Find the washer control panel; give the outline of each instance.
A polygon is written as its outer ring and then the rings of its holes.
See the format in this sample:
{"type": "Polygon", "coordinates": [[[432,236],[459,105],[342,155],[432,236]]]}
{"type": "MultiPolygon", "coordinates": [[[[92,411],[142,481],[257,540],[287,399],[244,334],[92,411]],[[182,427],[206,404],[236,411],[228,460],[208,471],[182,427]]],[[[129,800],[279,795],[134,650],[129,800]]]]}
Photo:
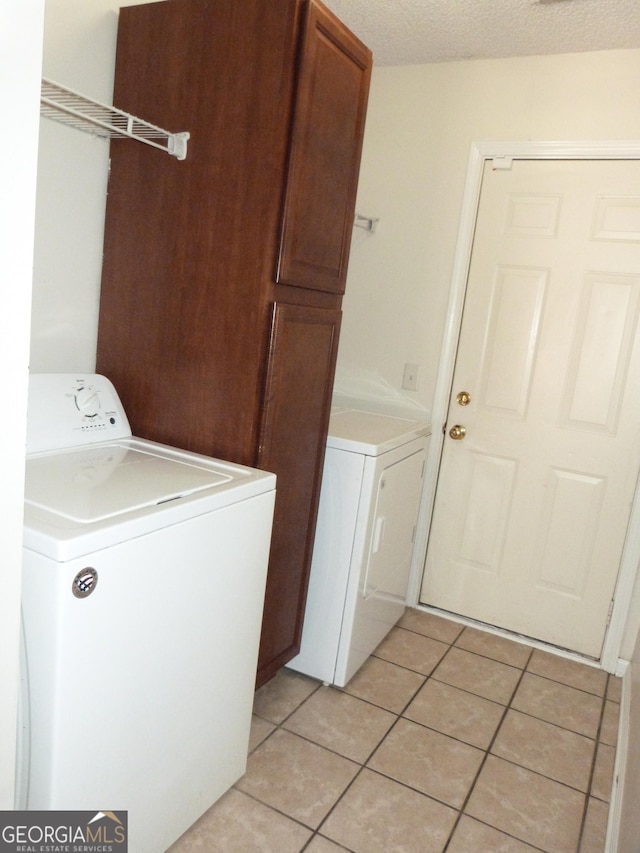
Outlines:
{"type": "Polygon", "coordinates": [[[99,374],[32,374],[29,379],[29,390],[27,436],[27,453],[50,451],[99,442],[131,437],[131,429],[121,402],[113,385],[107,378],[99,374]]]}

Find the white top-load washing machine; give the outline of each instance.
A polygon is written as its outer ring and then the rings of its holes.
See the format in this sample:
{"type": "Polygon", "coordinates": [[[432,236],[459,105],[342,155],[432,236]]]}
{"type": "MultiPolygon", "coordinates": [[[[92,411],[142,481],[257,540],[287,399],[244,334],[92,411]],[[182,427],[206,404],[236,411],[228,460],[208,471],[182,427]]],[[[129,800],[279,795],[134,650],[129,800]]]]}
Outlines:
{"type": "Polygon", "coordinates": [[[286,666],[328,683],[344,686],[404,613],[414,548],[415,531],[422,491],[424,463],[431,429],[428,422],[345,408],[337,408],[331,413],[312,562],[300,653],[286,666]]]}
{"type": "Polygon", "coordinates": [[[23,691],[16,809],[128,811],[129,853],[161,853],[245,772],[274,499],[275,475],[134,438],[114,387],[101,375],[34,375],[30,378],[24,538],[23,611],[23,691]]]}

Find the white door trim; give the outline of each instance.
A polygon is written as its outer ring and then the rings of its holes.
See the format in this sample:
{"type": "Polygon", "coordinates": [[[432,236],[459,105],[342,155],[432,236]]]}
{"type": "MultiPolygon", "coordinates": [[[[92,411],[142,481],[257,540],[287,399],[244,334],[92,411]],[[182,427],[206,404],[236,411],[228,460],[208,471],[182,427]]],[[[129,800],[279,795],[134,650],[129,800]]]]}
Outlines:
{"type": "MultiPolygon", "coordinates": [[[[436,384],[432,414],[433,433],[428,456],[416,551],[420,555],[412,580],[409,603],[418,603],[444,437],[442,428],[446,421],[460,329],[475,226],[485,161],[492,159],[602,159],[640,159],[640,140],[580,141],[473,142],[471,146],[453,269],[446,323],[436,384]]],[[[640,483],[636,488],[631,514],[631,522],[622,557],[610,623],[605,638],[600,666],[608,672],[616,672],[634,584],[640,562],[640,483]]]]}

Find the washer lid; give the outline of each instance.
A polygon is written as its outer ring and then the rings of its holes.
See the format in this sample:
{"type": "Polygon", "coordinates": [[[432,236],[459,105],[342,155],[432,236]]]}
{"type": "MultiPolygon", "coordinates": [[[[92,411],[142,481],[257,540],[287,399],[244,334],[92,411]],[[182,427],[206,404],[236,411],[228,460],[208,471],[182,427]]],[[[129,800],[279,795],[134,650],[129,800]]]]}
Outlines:
{"type": "Polygon", "coordinates": [[[138,509],[163,503],[228,482],[231,476],[186,462],[165,457],[117,443],[113,443],[27,458],[26,466],[25,502],[67,519],[88,524],[121,515],[138,509]]]}

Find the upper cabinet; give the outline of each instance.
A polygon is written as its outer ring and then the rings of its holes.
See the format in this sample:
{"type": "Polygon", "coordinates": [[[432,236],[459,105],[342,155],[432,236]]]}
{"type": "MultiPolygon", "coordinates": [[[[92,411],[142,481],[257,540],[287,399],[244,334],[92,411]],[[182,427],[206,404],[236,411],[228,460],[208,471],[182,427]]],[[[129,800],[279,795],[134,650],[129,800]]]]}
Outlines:
{"type": "Polygon", "coordinates": [[[371,69],[371,55],[361,42],[319,3],[310,0],[303,35],[285,199],[277,278],[280,283],[344,294],[371,69]]]}

